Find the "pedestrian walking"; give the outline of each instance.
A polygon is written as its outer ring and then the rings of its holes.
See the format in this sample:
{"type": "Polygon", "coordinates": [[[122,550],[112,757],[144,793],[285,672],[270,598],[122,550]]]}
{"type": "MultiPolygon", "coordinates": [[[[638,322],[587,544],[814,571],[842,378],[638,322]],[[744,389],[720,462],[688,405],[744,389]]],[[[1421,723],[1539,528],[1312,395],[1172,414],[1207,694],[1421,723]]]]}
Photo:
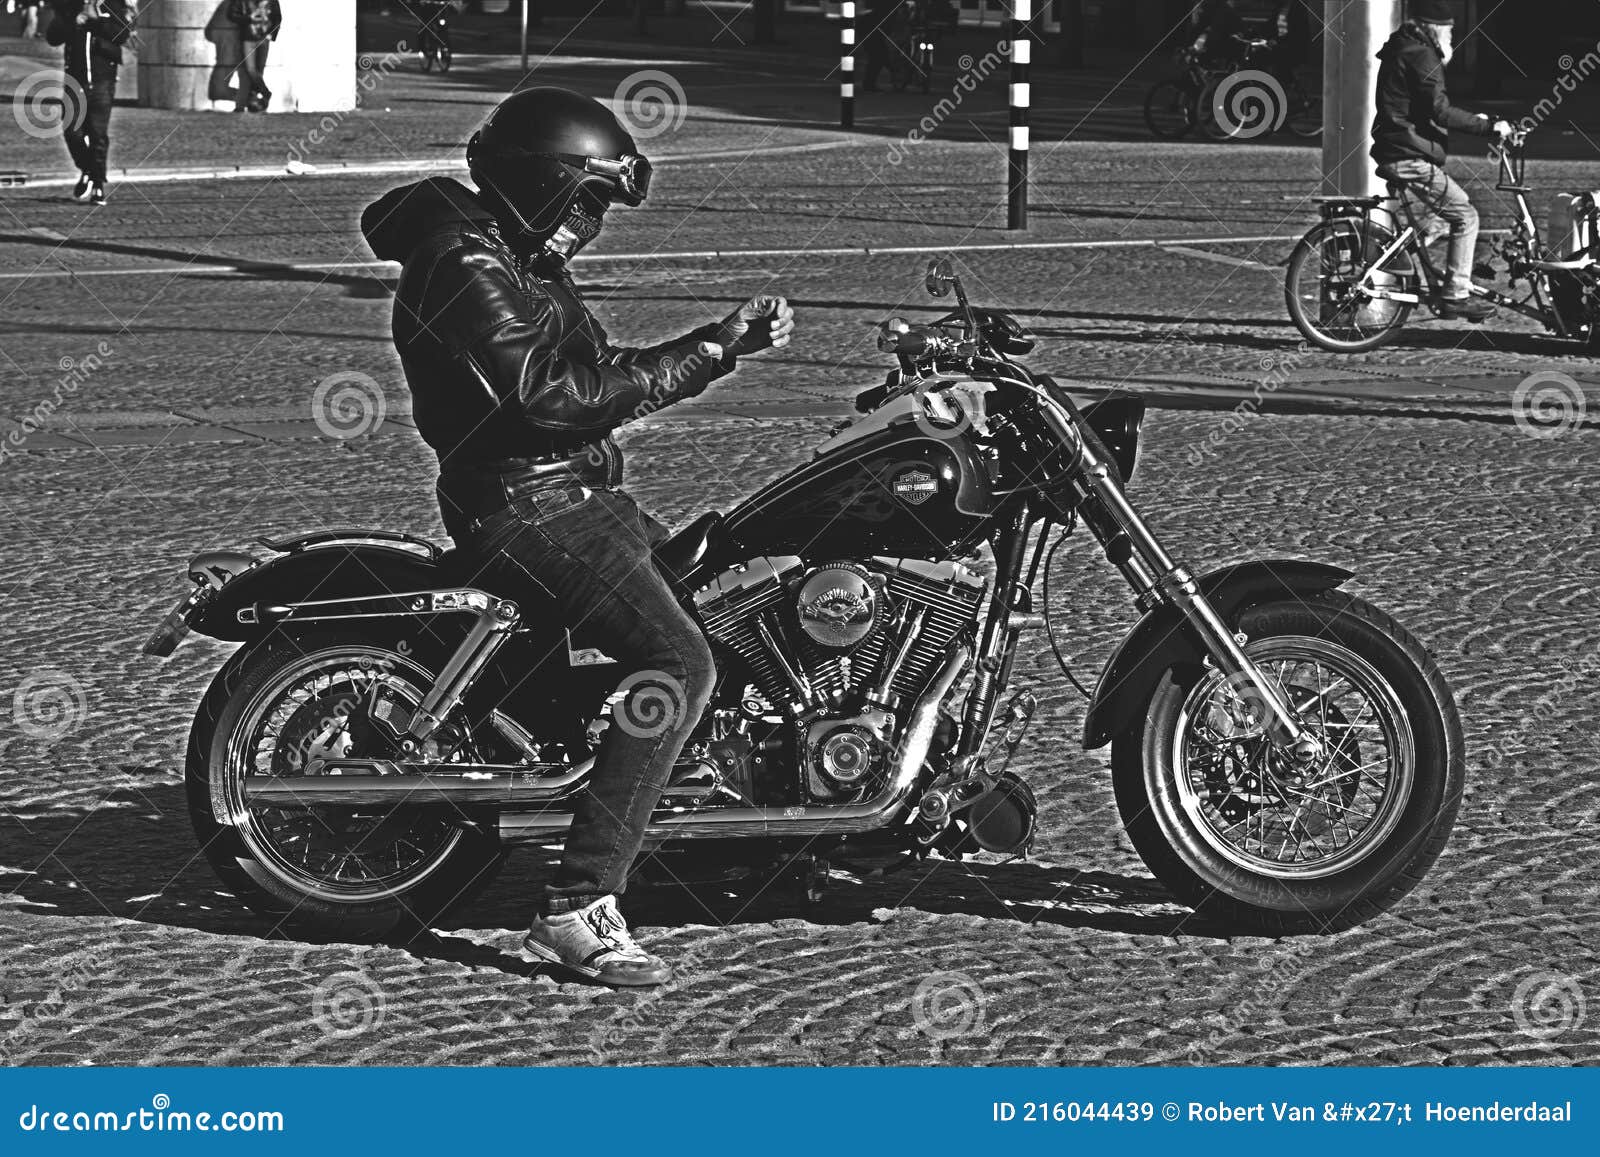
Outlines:
{"type": "Polygon", "coordinates": [[[123,45],[130,38],[134,16],[128,0],[52,0],[52,18],[46,33],[47,43],[63,48],[68,90],[63,118],[64,141],[81,174],[73,192],[74,198],[98,206],[106,203],[110,121],[114,103],[123,45]]]}
{"type": "Polygon", "coordinates": [[[229,0],[228,17],[238,27],[241,43],[241,61],[239,69],[240,91],[240,108],[253,112],[265,112],[270,102],[272,94],[264,79],[271,44],[276,40],[283,20],[278,0],[229,0]]]}
{"type": "Polygon", "coordinates": [[[877,80],[885,66],[889,66],[892,74],[894,70],[891,53],[898,52],[904,55],[909,23],[905,0],[867,0],[866,15],[864,92],[879,92],[877,80]]]}

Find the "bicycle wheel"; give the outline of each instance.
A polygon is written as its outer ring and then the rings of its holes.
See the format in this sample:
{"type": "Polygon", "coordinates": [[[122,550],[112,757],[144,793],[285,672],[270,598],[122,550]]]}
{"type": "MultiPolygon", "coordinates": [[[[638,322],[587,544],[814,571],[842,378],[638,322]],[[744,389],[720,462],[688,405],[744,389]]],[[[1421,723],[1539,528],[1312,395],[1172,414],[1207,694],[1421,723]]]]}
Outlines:
{"type": "MultiPolygon", "coordinates": [[[[1292,321],[1307,341],[1329,351],[1353,353],[1374,349],[1394,339],[1409,318],[1412,304],[1377,298],[1361,282],[1394,237],[1388,229],[1367,219],[1329,220],[1312,229],[1298,244],[1290,260],[1285,287],[1286,304],[1292,321]]],[[[1366,285],[1415,292],[1415,272],[1397,268],[1393,271],[1375,271],[1366,285]]],[[[1392,265],[1411,264],[1405,255],[1390,260],[1392,265]]]]}
{"type": "Polygon", "coordinates": [[[438,59],[439,69],[440,73],[448,72],[453,62],[453,53],[448,43],[441,46],[438,59]]]}
{"type": "Polygon", "coordinates": [[[1195,126],[1195,112],[1190,89],[1176,81],[1169,80],[1157,84],[1150,89],[1145,100],[1144,113],[1146,123],[1152,134],[1160,139],[1179,139],[1189,134],[1195,126]]]}
{"type": "Polygon", "coordinates": [[[1216,114],[1216,97],[1221,84],[1227,77],[1223,75],[1211,78],[1194,98],[1194,118],[1204,135],[1213,140],[1228,140],[1235,134],[1216,114]]]}
{"type": "Polygon", "coordinates": [[[435,51],[431,45],[423,47],[421,64],[422,69],[426,73],[431,73],[433,69],[435,61],[435,51]]]}
{"type": "Polygon", "coordinates": [[[1321,136],[1323,131],[1323,102],[1320,93],[1309,95],[1297,90],[1290,98],[1290,110],[1287,120],[1287,127],[1294,136],[1301,139],[1314,139],[1321,136]]]}

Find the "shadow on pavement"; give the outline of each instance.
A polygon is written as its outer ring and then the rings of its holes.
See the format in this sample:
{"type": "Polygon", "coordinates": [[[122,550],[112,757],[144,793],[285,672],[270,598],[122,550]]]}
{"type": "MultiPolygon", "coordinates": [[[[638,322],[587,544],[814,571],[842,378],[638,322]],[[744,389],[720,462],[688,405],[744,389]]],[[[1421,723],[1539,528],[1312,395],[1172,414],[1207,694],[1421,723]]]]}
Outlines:
{"type": "MultiPolygon", "coordinates": [[[[640,926],[765,924],[787,918],[827,926],[881,921],[887,912],[941,916],[964,916],[1141,935],[1223,935],[1223,931],[1177,905],[1153,879],[1023,861],[999,863],[929,861],[879,879],[848,878],[831,886],[819,903],[808,902],[796,879],[757,877],[731,885],[685,887],[657,884],[631,889],[626,904],[631,919],[640,926]]],[[[270,926],[222,888],[196,844],[181,787],[165,786],[114,791],[92,810],[10,806],[0,809],[0,845],[7,849],[3,883],[10,900],[24,911],[56,917],[114,918],[220,934],[270,937],[270,926]]],[[[517,959],[449,932],[471,928],[521,929],[526,925],[538,887],[551,865],[550,852],[520,848],[488,892],[434,932],[404,945],[419,955],[463,959],[516,971],[517,959]]],[[[129,774],[164,774],[157,768],[127,768],[129,774]]]]}
{"type": "Polygon", "coordinates": [[[202,268],[215,268],[233,275],[260,280],[296,282],[342,286],[348,296],[360,298],[384,298],[390,294],[390,281],[372,276],[341,273],[329,270],[297,268],[290,264],[199,252],[169,247],[143,245],[73,237],[59,240],[28,233],[0,233],[0,244],[49,245],[52,253],[62,251],[89,252],[183,262],[202,268]]]}

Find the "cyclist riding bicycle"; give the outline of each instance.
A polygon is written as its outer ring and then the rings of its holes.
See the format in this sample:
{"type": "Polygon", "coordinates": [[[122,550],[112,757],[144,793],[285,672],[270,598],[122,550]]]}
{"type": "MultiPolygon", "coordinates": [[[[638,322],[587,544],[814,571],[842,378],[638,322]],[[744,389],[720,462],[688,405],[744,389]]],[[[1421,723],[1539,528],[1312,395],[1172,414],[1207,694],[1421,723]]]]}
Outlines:
{"type": "Polygon", "coordinates": [[[1370,153],[1381,178],[1398,185],[1422,207],[1428,244],[1432,245],[1448,237],[1448,281],[1436,309],[1439,316],[1481,322],[1495,313],[1495,306],[1471,296],[1475,255],[1480,225],[1479,216],[1463,187],[1445,172],[1450,129],[1502,139],[1512,132],[1511,124],[1451,106],[1446,89],[1445,68],[1453,53],[1454,20],[1448,0],[1415,0],[1414,19],[1402,25],[1379,52],[1380,66],[1377,83],[1377,110],[1370,153]]]}

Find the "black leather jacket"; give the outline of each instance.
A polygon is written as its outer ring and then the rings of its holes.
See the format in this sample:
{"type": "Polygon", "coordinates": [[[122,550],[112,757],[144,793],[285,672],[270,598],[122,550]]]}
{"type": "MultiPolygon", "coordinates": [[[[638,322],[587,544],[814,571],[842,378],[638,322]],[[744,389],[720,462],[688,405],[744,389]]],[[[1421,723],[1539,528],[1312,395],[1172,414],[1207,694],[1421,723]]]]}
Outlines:
{"type": "Polygon", "coordinates": [[[671,342],[645,349],[614,348],[586,305],[561,261],[523,261],[503,242],[492,215],[473,192],[450,178],[434,178],[392,191],[369,207],[362,217],[362,229],[377,257],[404,263],[395,298],[392,332],[413,397],[413,417],[423,437],[438,455],[440,505],[452,536],[521,495],[554,486],[616,486],[622,478],[622,455],[610,433],[618,426],[698,393],[733,366],[733,358],[711,359],[698,348],[716,332],[714,323],[671,342]]]}

